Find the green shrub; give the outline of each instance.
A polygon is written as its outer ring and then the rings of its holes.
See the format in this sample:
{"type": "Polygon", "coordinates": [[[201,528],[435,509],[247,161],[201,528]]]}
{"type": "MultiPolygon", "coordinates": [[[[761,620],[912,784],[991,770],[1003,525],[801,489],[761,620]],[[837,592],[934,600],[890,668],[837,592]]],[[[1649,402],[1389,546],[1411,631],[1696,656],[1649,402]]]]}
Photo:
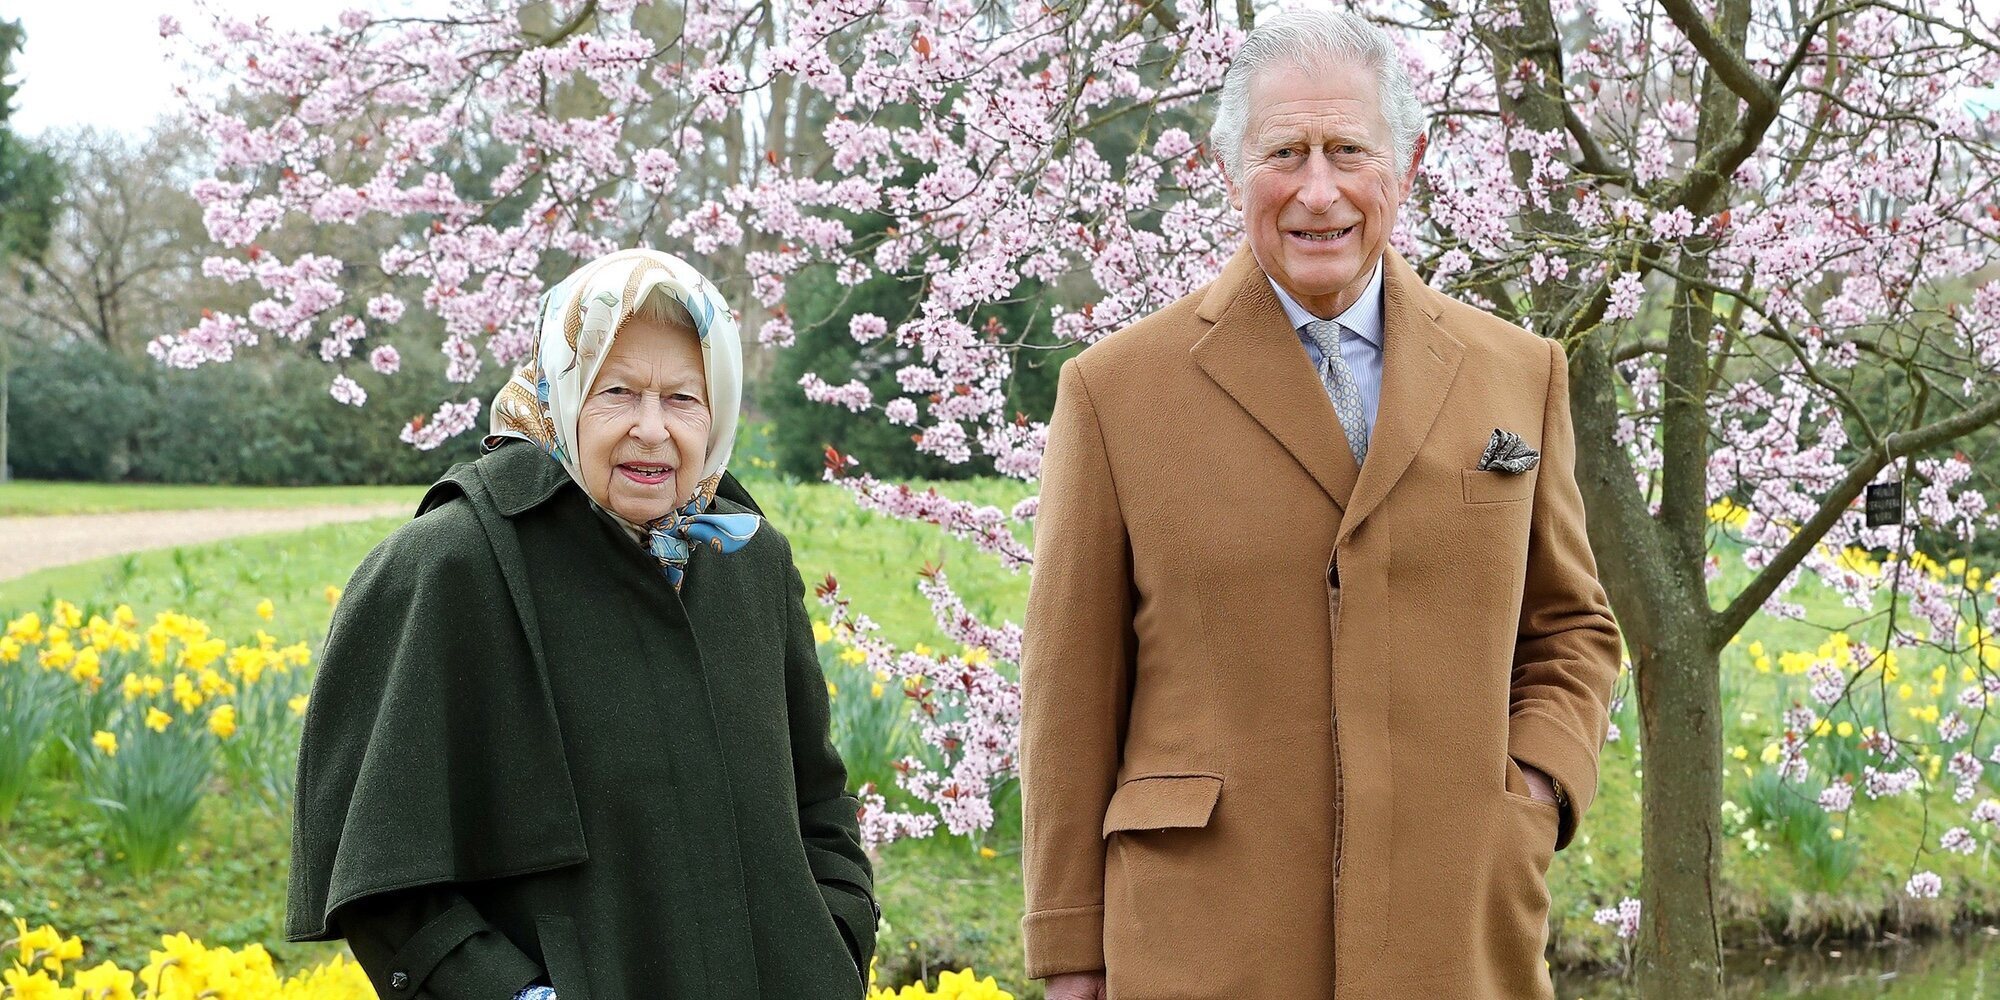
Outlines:
{"type": "MultiPolygon", "coordinates": [[[[428,483],[452,464],[478,455],[477,430],[425,453],[399,441],[400,427],[415,414],[430,414],[442,392],[441,359],[431,351],[408,351],[400,374],[384,377],[359,364],[347,371],[370,394],[365,407],[350,407],[333,400],[326,390],[334,371],[313,357],[265,355],[189,370],[170,369],[145,358],[121,357],[92,344],[73,342],[32,347],[16,353],[11,374],[9,456],[14,476],[38,479],[254,485],[428,483]]],[[[507,372],[491,364],[478,381],[451,394],[457,398],[490,398],[507,372]]]]}

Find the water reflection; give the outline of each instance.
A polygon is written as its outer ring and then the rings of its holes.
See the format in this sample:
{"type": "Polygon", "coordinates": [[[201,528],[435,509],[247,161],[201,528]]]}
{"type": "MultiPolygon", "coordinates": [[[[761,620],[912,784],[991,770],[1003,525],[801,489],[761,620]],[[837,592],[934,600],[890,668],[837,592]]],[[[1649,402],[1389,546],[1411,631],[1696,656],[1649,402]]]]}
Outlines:
{"type": "MultiPolygon", "coordinates": [[[[1914,943],[1873,945],[1836,942],[1818,947],[1730,953],[1725,1000],[1831,1000],[1835,998],[1884,997],[1900,1000],[2000,1000],[2000,928],[1987,927],[1957,936],[1914,943]]],[[[1632,995],[1629,985],[1612,977],[1557,974],[1555,981],[1558,1000],[1608,1000],[1632,995]]]]}

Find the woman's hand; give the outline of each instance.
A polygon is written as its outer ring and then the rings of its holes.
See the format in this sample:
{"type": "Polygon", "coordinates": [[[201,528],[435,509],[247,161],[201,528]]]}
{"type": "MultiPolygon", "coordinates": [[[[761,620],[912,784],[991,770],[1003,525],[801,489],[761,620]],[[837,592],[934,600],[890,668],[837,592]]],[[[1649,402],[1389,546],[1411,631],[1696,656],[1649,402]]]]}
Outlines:
{"type": "Polygon", "coordinates": [[[1046,1000],[1106,1000],[1106,981],[1105,972],[1095,972],[1062,974],[1050,977],[1046,982],[1046,1000]]]}

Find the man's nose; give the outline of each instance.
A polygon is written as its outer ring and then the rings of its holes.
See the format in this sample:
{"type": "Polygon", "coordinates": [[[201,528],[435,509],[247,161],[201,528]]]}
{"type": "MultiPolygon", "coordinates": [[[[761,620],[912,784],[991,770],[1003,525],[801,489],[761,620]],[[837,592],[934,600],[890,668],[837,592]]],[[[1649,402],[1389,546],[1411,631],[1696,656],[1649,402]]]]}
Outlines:
{"type": "Polygon", "coordinates": [[[1339,191],[1335,179],[1333,165],[1315,151],[1309,156],[1303,183],[1296,198],[1302,206],[1316,214],[1325,212],[1339,199],[1339,191]]]}

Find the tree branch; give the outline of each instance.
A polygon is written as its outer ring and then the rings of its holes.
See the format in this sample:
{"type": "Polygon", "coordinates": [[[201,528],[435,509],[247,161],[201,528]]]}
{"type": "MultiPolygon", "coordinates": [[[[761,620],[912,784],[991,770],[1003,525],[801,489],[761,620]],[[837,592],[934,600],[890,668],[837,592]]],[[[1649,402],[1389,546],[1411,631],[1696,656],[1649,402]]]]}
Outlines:
{"type": "Polygon", "coordinates": [[[1887,435],[1882,448],[1872,449],[1857,458],[1839,484],[1824,499],[1814,515],[1730,603],[1711,619],[1710,648],[1718,650],[1755,615],[1787,576],[1796,569],[1845,513],[1867,484],[1890,462],[1941,445],[2000,421],[2000,391],[1971,408],[1927,425],[1887,435]]]}

